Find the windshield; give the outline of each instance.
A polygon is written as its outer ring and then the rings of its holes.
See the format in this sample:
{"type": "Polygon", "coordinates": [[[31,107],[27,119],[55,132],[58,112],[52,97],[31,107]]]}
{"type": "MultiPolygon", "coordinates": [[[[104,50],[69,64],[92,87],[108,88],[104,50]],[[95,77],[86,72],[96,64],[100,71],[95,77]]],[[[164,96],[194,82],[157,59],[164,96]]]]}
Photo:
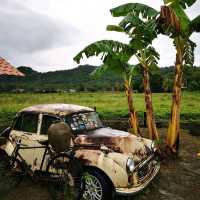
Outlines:
{"type": "Polygon", "coordinates": [[[103,126],[101,120],[99,118],[98,114],[95,112],[89,112],[85,113],[81,113],[75,114],[69,117],[69,115],[66,119],[66,120],[70,126],[73,131],[79,131],[90,130],[100,128],[104,127],[103,126]]]}

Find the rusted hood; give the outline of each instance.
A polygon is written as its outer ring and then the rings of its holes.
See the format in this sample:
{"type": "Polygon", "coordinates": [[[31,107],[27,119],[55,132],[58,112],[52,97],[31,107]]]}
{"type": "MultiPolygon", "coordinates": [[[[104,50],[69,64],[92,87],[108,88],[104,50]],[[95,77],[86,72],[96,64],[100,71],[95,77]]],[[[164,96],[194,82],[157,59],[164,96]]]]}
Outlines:
{"type": "Polygon", "coordinates": [[[131,154],[137,156],[141,159],[141,158],[146,156],[149,153],[151,144],[152,141],[141,137],[138,137],[127,132],[122,131],[109,128],[102,128],[92,131],[86,133],[88,134],[80,135],[75,139],[75,143],[77,144],[86,145],[104,145],[111,148],[118,148],[120,152],[127,154],[131,154]]]}

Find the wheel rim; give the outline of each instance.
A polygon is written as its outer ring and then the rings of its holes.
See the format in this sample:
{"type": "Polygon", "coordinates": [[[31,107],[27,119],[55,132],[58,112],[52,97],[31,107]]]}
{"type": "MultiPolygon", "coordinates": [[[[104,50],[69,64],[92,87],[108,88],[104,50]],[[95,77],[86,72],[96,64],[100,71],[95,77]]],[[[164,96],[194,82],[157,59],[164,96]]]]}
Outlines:
{"type": "Polygon", "coordinates": [[[92,200],[102,200],[102,196],[103,194],[102,190],[102,186],[99,180],[95,176],[88,174],[83,176],[84,182],[84,188],[83,195],[83,199],[92,200]]]}

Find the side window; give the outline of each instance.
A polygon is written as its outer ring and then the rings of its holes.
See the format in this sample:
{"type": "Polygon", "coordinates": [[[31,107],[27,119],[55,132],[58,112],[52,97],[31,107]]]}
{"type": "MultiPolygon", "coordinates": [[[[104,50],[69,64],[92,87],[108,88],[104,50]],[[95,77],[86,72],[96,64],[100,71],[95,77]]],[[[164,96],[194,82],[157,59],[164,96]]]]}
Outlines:
{"type": "Polygon", "coordinates": [[[22,128],[21,126],[22,131],[27,132],[33,133],[37,133],[38,119],[38,114],[30,113],[25,113],[24,115],[23,113],[22,120],[22,128]]]}
{"type": "Polygon", "coordinates": [[[47,134],[48,128],[54,123],[62,121],[58,118],[53,116],[46,115],[43,115],[41,129],[40,134],[47,134]]]}
{"type": "Polygon", "coordinates": [[[38,114],[30,113],[23,113],[22,115],[18,117],[14,126],[14,130],[17,130],[26,132],[35,133],[37,132],[38,120],[38,114]]]}
{"type": "Polygon", "coordinates": [[[18,116],[15,120],[13,129],[16,130],[21,130],[22,120],[22,116],[20,116],[22,115],[18,116]]]}

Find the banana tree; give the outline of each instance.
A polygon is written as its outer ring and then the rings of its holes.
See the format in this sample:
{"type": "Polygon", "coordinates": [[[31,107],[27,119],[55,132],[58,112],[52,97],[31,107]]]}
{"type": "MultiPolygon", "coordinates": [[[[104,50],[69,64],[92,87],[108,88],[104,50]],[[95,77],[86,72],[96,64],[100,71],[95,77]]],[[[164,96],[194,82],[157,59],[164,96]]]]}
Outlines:
{"type": "Polygon", "coordinates": [[[152,46],[147,47],[147,48],[139,50],[136,56],[140,64],[142,70],[143,76],[143,81],[145,100],[147,116],[147,125],[150,139],[152,139],[158,141],[159,141],[159,135],[157,130],[155,121],[154,116],[153,106],[152,99],[152,94],[150,84],[150,73],[154,73],[159,70],[158,69],[157,64],[157,60],[159,59],[159,55],[152,46]]]}
{"type": "MultiPolygon", "coordinates": [[[[129,34],[136,32],[137,29],[130,27],[138,21],[133,18],[132,19],[128,16],[132,15],[137,16],[141,16],[151,22],[154,27],[155,25],[155,19],[157,19],[157,27],[153,29],[158,33],[162,33],[170,36],[174,40],[174,44],[177,50],[175,66],[175,75],[174,82],[172,99],[171,114],[168,131],[167,142],[167,148],[171,152],[178,153],[178,145],[180,129],[180,112],[181,94],[181,90],[183,71],[183,67],[187,64],[192,65],[194,61],[194,52],[195,44],[189,39],[192,33],[200,31],[200,15],[191,21],[184,11],[185,8],[194,4],[197,0],[164,0],[165,6],[161,6],[161,11],[159,12],[152,8],[146,5],[137,3],[131,3],[120,6],[111,10],[112,15],[117,17],[120,16],[125,16],[128,21],[125,27],[129,34]]],[[[117,31],[122,30],[118,27],[108,27],[117,31]]],[[[144,36],[142,38],[148,39],[150,34],[146,34],[144,31],[144,36]]]]}
{"type": "Polygon", "coordinates": [[[185,12],[184,9],[194,4],[197,0],[164,0],[165,5],[161,7],[160,15],[157,21],[158,27],[158,31],[172,38],[176,49],[175,75],[173,87],[172,101],[171,110],[171,115],[169,123],[167,139],[167,148],[170,153],[178,154],[178,147],[180,131],[180,115],[181,95],[181,91],[183,72],[183,67],[187,65],[193,65],[194,59],[194,53],[195,43],[190,40],[190,37],[193,32],[200,32],[200,15],[191,21],[185,12]]]}
{"type": "Polygon", "coordinates": [[[140,131],[139,126],[137,115],[134,105],[133,100],[132,81],[134,66],[130,65],[128,62],[131,57],[135,54],[135,50],[128,45],[116,41],[110,40],[102,40],[91,44],[85,48],[74,57],[74,60],[78,63],[80,63],[80,61],[84,56],[84,54],[87,58],[93,56],[97,56],[101,54],[101,60],[103,61],[103,65],[100,66],[95,69],[92,73],[93,76],[102,76],[104,73],[109,71],[115,73],[121,77],[123,78],[124,82],[126,97],[127,95],[129,114],[130,118],[129,119],[130,127],[133,133],[137,135],[140,135],[140,131]]]}
{"type": "Polygon", "coordinates": [[[111,14],[115,17],[124,17],[118,26],[113,25],[109,25],[106,30],[112,31],[125,32],[130,38],[130,44],[132,48],[136,49],[137,53],[135,54],[140,64],[141,70],[143,74],[143,81],[145,98],[147,117],[147,124],[150,138],[158,141],[159,137],[155,122],[153,109],[152,96],[150,85],[150,78],[149,74],[150,70],[154,71],[157,65],[157,60],[159,59],[159,55],[151,45],[152,41],[157,37],[156,28],[156,19],[158,12],[154,9],[143,4],[133,3],[128,3],[130,4],[125,4],[121,6],[111,9],[111,14]]]}

